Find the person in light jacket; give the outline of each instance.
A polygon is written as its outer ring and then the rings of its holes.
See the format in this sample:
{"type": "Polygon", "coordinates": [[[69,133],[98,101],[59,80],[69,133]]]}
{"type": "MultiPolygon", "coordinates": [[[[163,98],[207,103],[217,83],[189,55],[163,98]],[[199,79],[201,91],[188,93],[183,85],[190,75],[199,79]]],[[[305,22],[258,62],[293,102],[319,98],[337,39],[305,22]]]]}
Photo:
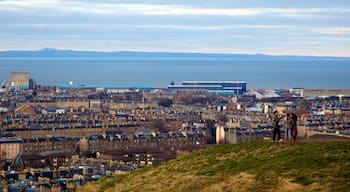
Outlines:
{"type": "Polygon", "coordinates": [[[292,140],[291,131],[291,129],[293,121],[290,114],[288,113],[286,118],[285,125],[285,140],[288,142],[292,140]]]}

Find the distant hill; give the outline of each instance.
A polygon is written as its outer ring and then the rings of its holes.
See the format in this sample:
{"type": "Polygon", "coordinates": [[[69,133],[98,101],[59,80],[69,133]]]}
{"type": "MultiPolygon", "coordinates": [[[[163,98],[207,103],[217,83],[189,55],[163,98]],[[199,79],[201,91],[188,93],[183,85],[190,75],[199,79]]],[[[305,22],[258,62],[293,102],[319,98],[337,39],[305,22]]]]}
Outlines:
{"type": "Polygon", "coordinates": [[[98,182],[90,184],[81,190],[86,192],[90,191],[106,191],[110,192],[117,191],[167,191],[174,192],[191,191],[206,192],[217,191],[238,191],[242,192],[249,191],[338,191],[350,191],[350,142],[308,143],[281,143],[259,142],[252,142],[238,145],[218,145],[202,150],[187,155],[159,166],[143,168],[127,175],[119,175],[109,179],[102,179],[98,182]]]}
{"type": "Polygon", "coordinates": [[[137,52],[127,51],[109,52],[87,51],[61,50],[50,48],[40,49],[42,50],[32,51],[0,51],[0,57],[102,57],[137,58],[137,57],[142,58],[148,57],[151,58],[205,58],[238,59],[350,59],[349,57],[326,57],[304,56],[276,56],[260,54],[220,54],[198,53],[184,53],[162,52],[137,52]]]}

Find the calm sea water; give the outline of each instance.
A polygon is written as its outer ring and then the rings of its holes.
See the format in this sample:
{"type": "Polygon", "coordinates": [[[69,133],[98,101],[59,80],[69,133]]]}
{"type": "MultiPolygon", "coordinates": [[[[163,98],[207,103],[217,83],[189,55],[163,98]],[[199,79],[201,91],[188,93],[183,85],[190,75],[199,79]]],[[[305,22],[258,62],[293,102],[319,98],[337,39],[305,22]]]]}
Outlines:
{"type": "Polygon", "coordinates": [[[68,85],[69,81],[74,81],[75,84],[95,85],[104,86],[110,85],[117,86],[138,86],[165,87],[172,81],[179,85],[183,80],[233,80],[246,81],[248,84],[248,88],[285,88],[298,87],[311,88],[350,89],[350,60],[256,60],[222,59],[166,59],[148,58],[144,59],[94,58],[0,58],[0,81],[10,79],[10,72],[15,71],[29,72],[31,77],[37,80],[38,83],[46,85],[68,85]]]}

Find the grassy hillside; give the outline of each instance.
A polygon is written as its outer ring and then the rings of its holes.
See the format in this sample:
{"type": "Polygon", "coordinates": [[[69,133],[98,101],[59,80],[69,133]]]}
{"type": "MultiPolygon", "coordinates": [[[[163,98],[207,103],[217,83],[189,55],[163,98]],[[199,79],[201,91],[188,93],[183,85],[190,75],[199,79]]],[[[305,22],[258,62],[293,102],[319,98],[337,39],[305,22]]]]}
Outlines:
{"type": "Polygon", "coordinates": [[[117,176],[111,179],[103,179],[96,183],[90,185],[83,190],[88,191],[177,191],[175,192],[185,191],[285,191],[350,191],[350,143],[341,142],[321,143],[281,143],[253,142],[249,143],[236,145],[219,145],[192,153],[183,157],[169,162],[165,164],[136,171],[130,174],[117,176]]]}

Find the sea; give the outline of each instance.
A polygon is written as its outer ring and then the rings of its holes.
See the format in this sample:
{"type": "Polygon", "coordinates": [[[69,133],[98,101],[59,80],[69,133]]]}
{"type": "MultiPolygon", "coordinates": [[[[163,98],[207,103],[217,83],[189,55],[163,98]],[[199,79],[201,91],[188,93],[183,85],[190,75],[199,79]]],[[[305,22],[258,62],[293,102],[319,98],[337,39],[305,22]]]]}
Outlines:
{"type": "Polygon", "coordinates": [[[73,58],[52,57],[24,58],[25,57],[15,58],[7,57],[5,58],[0,58],[0,82],[10,80],[10,72],[29,72],[31,77],[39,84],[44,85],[57,85],[61,86],[68,85],[69,83],[77,85],[91,85],[103,87],[113,86],[114,87],[141,87],[166,88],[172,81],[176,84],[181,84],[181,81],[190,80],[245,81],[248,88],[287,89],[296,87],[300,87],[310,89],[350,89],[350,59],[290,59],[237,59],[193,58],[102,58],[98,57],[86,58],[79,57],[73,58]]]}

